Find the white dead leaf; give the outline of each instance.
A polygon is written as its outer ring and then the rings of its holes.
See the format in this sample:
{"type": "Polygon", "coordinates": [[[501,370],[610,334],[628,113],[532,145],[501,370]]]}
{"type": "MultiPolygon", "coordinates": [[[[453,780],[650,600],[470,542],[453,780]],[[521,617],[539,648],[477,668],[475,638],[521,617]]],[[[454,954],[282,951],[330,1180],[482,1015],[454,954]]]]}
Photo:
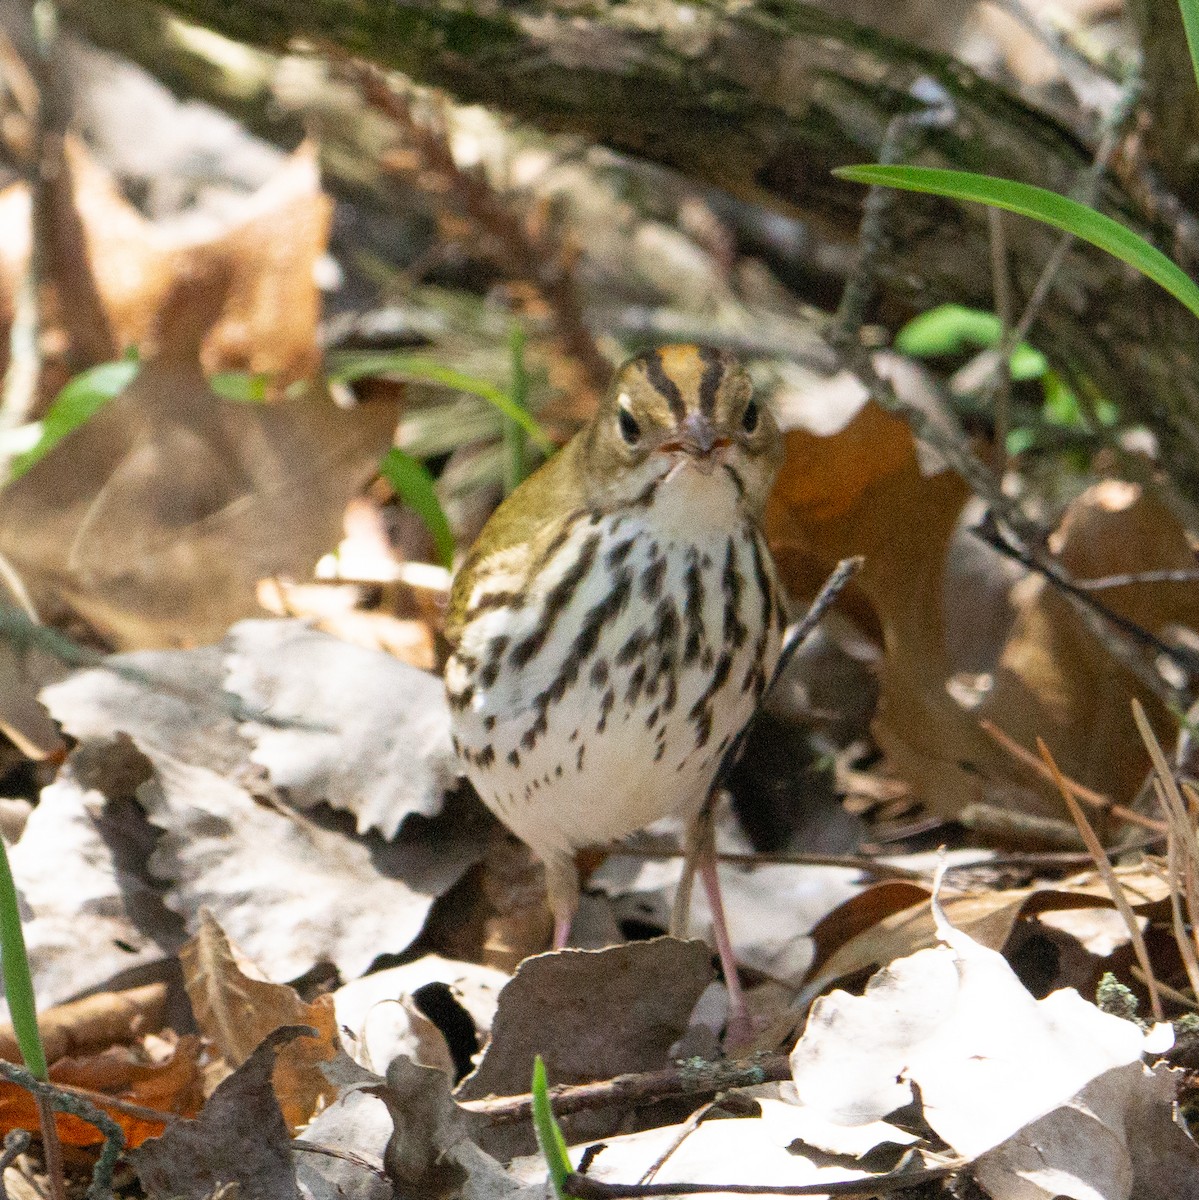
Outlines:
{"type": "Polygon", "coordinates": [[[216,773],[154,753],[155,774],[137,792],[151,821],[164,830],[149,864],[155,875],[171,883],[166,900],[195,929],[200,908],[207,905],[227,932],[272,979],[294,979],[321,961],[333,962],[346,978],[361,975],[378,955],[403,951],[420,932],[434,899],[454,883],[479,852],[473,841],[438,842],[436,855],[427,843],[384,843],[376,838],[353,838],[303,815],[256,801],[248,792],[216,773]]]}
{"type": "Polygon", "coordinates": [[[810,1106],[797,1104],[793,1083],[778,1084],[778,1095],[775,1099],[756,1092],[755,1097],[762,1111],[762,1121],[768,1131],[784,1148],[798,1142],[830,1154],[860,1158],[884,1143],[907,1146],[919,1140],[916,1136],[885,1121],[878,1121],[863,1125],[848,1126],[831,1121],[810,1106]]]}
{"type": "Polygon", "coordinates": [[[264,767],[289,800],[304,809],[323,803],[354,813],[359,832],[374,828],[391,839],[409,815],[436,816],[456,774],[441,680],[378,652],[352,646],[297,620],[251,620],[235,625],[220,644],[187,651],[153,651],[112,656],[113,666],[139,674],[134,679],[106,669],[84,670],[42,691],[42,699],[54,717],[77,739],[106,739],[125,732],[143,749],[232,776],[253,763],[264,767]]]}
{"type": "Polygon", "coordinates": [[[267,769],[272,780],[302,809],[323,802],[354,813],[359,833],[374,828],[390,839],[408,814],[436,815],[457,774],[449,731],[449,715],[441,679],[386,655],[342,642],[300,621],[244,621],[233,627],[225,641],[228,690],[278,724],[246,722],[241,731],[254,745],[251,760],[267,769]]]}
{"type": "Polygon", "coordinates": [[[234,772],[247,761],[249,746],[238,734],[234,698],[222,691],[223,656],[219,645],[184,651],[147,651],[110,656],[114,669],[96,668],[81,670],[42,690],[40,698],[66,732],[81,743],[108,743],[119,733],[125,733],[146,753],[158,752],[217,771],[234,772]]]}
{"type": "Polygon", "coordinates": [[[172,951],[180,938],[174,917],[165,910],[159,895],[120,861],[117,847],[136,849],[125,827],[141,824],[132,804],[106,806],[105,794],[78,779],[76,756],[61,769],[58,780],[43,790],[40,802],[30,815],[21,839],[8,851],[22,909],[25,939],[39,1007],[54,1005],[110,982],[129,970],[160,959],[172,951]]]}
{"type": "MultiPolygon", "coordinates": [[[[759,1118],[706,1120],[690,1131],[653,1177],[654,1184],[677,1183],[787,1185],[813,1184],[866,1178],[867,1172],[841,1167],[823,1166],[779,1144],[770,1125],[759,1118]]],[[[688,1128],[681,1124],[621,1136],[605,1137],[601,1151],[591,1159],[587,1174],[598,1182],[635,1183],[675,1144],[688,1128]]],[[[512,1174],[531,1184],[546,1178],[545,1161],[539,1154],[513,1160],[512,1174]]],[[[587,1144],[569,1147],[570,1161],[577,1165],[587,1144]]],[[[728,1192],[704,1193],[718,1200],[732,1197],[728,1192]]]]}
{"type": "Polygon", "coordinates": [[[1137,1026],[1103,1012],[1068,988],[1037,1001],[1025,989],[1001,955],[948,928],[954,947],[934,947],[897,961],[873,976],[861,998],[837,991],[816,1001],[806,1030],[792,1054],[793,1074],[801,1100],[841,1123],[858,1124],[879,1119],[911,1100],[911,1082],[920,1085],[926,1121],[961,1154],[974,1158],[995,1146],[1029,1122],[1064,1103],[1105,1070],[1138,1061],[1146,1039],[1137,1026]]]}
{"type": "Polygon", "coordinates": [[[974,1177],[994,1200],[1053,1200],[1060,1195],[1075,1200],[1192,1200],[1199,1195],[1199,1148],[1175,1119],[1172,1113],[1176,1082],[1168,1068],[1149,1069],[1138,1062],[1109,1070],[1086,1086],[1071,1102],[1038,1119],[980,1159],[973,1167],[974,1177]]]}

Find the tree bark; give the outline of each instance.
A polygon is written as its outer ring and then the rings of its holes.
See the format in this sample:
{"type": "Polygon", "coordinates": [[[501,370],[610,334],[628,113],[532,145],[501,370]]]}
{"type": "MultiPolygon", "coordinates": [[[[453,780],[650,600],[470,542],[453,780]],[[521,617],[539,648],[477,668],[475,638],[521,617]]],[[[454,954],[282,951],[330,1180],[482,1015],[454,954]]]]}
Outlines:
{"type": "MultiPolygon", "coordinates": [[[[1089,132],[1031,108],[961,65],[831,17],[801,0],[757,0],[747,7],[629,3],[581,7],[571,0],[482,0],[472,5],[412,0],[163,0],[159,7],[243,42],[278,50],[297,38],[365,57],[467,101],[490,105],[550,131],[575,134],[682,172],[753,204],[801,216],[833,241],[855,239],[864,192],[829,175],[835,166],[877,159],[891,117],[920,108],[912,88],[930,80],[951,101],[956,115],[950,126],[928,133],[915,160],[1011,177],[1069,193],[1090,161],[1089,132]]],[[[1157,436],[1164,465],[1185,497],[1199,506],[1199,323],[1165,293],[1097,250],[1075,248],[1031,337],[1058,366],[1118,404],[1127,423],[1146,422],[1157,436]]],[[[892,244],[881,277],[886,292],[880,315],[889,323],[945,300],[991,308],[987,221],[981,209],[904,195],[896,200],[891,217],[892,244]]],[[[1141,204],[1109,179],[1101,188],[1097,206],[1188,261],[1199,257],[1188,224],[1170,228],[1146,214],[1145,189],[1134,189],[1141,204]]],[[[1032,222],[1011,220],[1008,240],[1017,297],[1030,291],[1058,236],[1032,222]]],[[[1158,197],[1153,212],[1176,212],[1173,206],[1158,197]]]]}
{"type": "Polygon", "coordinates": [[[1199,200],[1199,92],[1177,0],[1126,0],[1126,14],[1138,34],[1142,50],[1142,71],[1145,91],[1144,104],[1150,118],[1146,149],[1150,159],[1166,181],[1192,206],[1199,200]]]}

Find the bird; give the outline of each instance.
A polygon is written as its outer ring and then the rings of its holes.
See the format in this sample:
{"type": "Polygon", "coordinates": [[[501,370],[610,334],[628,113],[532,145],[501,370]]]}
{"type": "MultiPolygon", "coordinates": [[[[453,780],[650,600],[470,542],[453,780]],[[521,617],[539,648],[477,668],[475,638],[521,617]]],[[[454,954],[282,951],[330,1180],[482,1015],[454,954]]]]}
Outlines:
{"type": "MultiPolygon", "coordinates": [[[[455,575],[444,626],[452,651],[444,672],[453,746],[461,767],[485,805],[544,862],[555,949],[565,947],[581,894],[575,852],[620,840],[670,814],[682,815],[695,827],[724,760],[753,715],[773,675],[787,621],[787,602],[762,530],[763,510],[784,452],[779,427],[735,355],[721,349],[678,343],[640,352],[617,370],[591,421],[497,507],[455,575]]],[[[709,838],[697,864],[713,913],[713,930],[730,998],[729,1030],[744,1038],[747,1022],[709,838]]]]}

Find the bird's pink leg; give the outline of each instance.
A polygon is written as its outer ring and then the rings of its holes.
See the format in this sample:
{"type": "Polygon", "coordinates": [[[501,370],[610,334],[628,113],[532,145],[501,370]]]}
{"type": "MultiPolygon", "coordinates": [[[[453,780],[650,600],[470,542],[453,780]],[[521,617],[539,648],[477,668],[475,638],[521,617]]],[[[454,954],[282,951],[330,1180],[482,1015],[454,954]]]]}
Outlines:
{"type": "Polygon", "coordinates": [[[718,876],[714,844],[709,838],[701,850],[698,868],[710,907],[717,950],[729,997],[729,1011],[725,1041],[730,1048],[747,1045],[753,1038],[753,1030],[740,981],[735,957],[728,930],[718,876]]]}
{"type": "Polygon", "coordinates": [[[547,859],[545,865],[548,902],[554,920],[552,950],[564,949],[569,939],[572,925],[579,901],[579,877],[574,857],[547,859]]]}
{"type": "Polygon", "coordinates": [[[554,951],[563,949],[569,940],[571,930],[572,918],[555,918],[552,947],[554,951]]]}
{"type": "Polygon", "coordinates": [[[690,818],[685,839],[685,862],[682,882],[676,899],[671,928],[672,936],[686,938],[687,931],[691,870],[698,871],[708,900],[713,923],[713,932],[729,998],[729,1012],[726,1030],[726,1044],[731,1048],[748,1044],[752,1040],[753,1028],[748,1012],[728,929],[718,876],[713,809],[709,800],[690,818]]]}

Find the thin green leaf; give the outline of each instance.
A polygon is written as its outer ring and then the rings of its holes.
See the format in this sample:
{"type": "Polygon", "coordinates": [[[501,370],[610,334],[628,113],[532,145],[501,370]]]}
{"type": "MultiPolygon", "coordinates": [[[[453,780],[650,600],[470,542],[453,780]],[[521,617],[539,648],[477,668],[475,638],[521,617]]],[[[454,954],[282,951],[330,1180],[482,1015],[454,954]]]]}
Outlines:
{"type": "MultiPolygon", "coordinates": [[[[505,454],[504,492],[507,496],[519,485],[528,474],[527,452],[527,435],[522,425],[505,418],[503,429],[505,454]]],[[[509,396],[513,404],[524,411],[528,409],[528,381],[524,359],[524,332],[519,324],[513,324],[509,338],[510,368],[509,396]]]]}
{"type": "Polygon", "coordinates": [[[554,450],[552,441],[528,411],[516,405],[506,392],[487,381],[452,369],[422,356],[382,352],[341,352],[330,356],[325,366],[329,379],[347,383],[366,377],[388,376],[439,384],[448,388],[480,397],[493,405],[506,417],[520,425],[534,442],[548,454],[554,450]]]}
{"type": "Polygon", "coordinates": [[[558,1200],[571,1200],[564,1189],[567,1177],[574,1171],[568,1156],[565,1139],[554,1116],[549,1096],[545,1066],[541,1056],[537,1054],[534,1064],[531,1086],[533,1124],[539,1148],[546,1161],[550,1179],[558,1200]]]}
{"type": "Polygon", "coordinates": [[[399,498],[419,515],[432,536],[439,561],[447,568],[452,567],[455,548],[455,540],[437,494],[432,477],[424,465],[394,446],[385,455],[380,464],[380,473],[392,487],[399,498]]]}
{"type": "Polygon", "coordinates": [[[136,361],[125,359],[119,361],[97,365],[72,378],[61,390],[40,422],[36,422],[37,436],[32,446],[13,457],[9,470],[8,483],[21,477],[50,452],[62,439],[85,423],[132,382],[140,367],[136,361]]]}
{"type": "Polygon", "coordinates": [[[12,1025],[25,1066],[37,1079],[48,1080],[47,1064],[37,1019],[35,1000],[16,891],[6,850],[0,839],[0,966],[3,976],[5,997],[8,1003],[12,1025]]]}
{"type": "Polygon", "coordinates": [[[264,403],[267,398],[270,376],[264,373],[254,373],[229,371],[216,373],[208,378],[208,385],[214,393],[224,399],[244,403],[264,403]]]}
{"type": "Polygon", "coordinates": [[[1179,0],[1182,17],[1189,49],[1197,83],[1199,83],[1199,0],[1179,0]]]}
{"type": "MultiPolygon", "coordinates": [[[[902,354],[917,358],[960,353],[970,348],[991,349],[998,346],[1003,336],[1003,323],[995,314],[954,304],[946,304],[923,313],[909,321],[896,335],[895,346],[902,354]]],[[[1012,378],[1021,381],[1041,378],[1049,368],[1044,355],[1026,343],[1021,343],[1012,352],[1008,363],[1012,378]]]]}
{"type": "Polygon", "coordinates": [[[991,205],[1035,219],[1069,233],[1100,248],[1143,273],[1199,316],[1199,288],[1176,264],[1140,236],[1105,215],[1068,198],[1042,188],[973,173],[922,167],[865,165],[838,169],[833,174],[854,182],[891,187],[991,205]]]}

